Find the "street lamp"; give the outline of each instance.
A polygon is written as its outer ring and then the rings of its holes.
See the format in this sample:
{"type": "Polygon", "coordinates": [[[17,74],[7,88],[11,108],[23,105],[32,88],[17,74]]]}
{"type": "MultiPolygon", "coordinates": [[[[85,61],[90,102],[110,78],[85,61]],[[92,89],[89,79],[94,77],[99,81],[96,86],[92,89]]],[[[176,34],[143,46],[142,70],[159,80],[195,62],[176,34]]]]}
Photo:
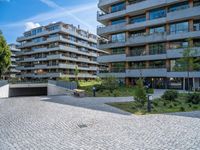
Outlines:
{"type": "Polygon", "coordinates": [[[153,100],[153,96],[149,94],[148,97],[147,101],[148,99],[147,107],[147,111],[150,112],[151,112],[151,101],[153,100]]]}

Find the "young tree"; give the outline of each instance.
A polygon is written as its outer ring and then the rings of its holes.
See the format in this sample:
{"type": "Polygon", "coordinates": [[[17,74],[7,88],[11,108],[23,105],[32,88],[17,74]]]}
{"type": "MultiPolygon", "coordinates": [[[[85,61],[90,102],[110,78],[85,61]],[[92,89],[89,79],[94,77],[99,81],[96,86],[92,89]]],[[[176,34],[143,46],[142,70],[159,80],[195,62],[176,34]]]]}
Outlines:
{"type": "Polygon", "coordinates": [[[143,83],[143,79],[141,78],[137,80],[136,83],[136,87],[135,92],[134,99],[137,103],[139,108],[140,107],[143,107],[147,99],[146,91],[143,83]]]}
{"type": "Polygon", "coordinates": [[[108,77],[103,78],[102,85],[104,88],[108,90],[112,93],[113,93],[113,92],[118,86],[119,85],[117,79],[116,78],[112,76],[108,76],[108,77]]]}
{"type": "Polygon", "coordinates": [[[187,79],[188,92],[190,89],[190,81],[189,83],[190,76],[190,72],[192,71],[199,70],[200,68],[200,58],[196,57],[198,53],[197,50],[193,49],[193,48],[189,46],[186,48],[185,49],[182,54],[183,57],[177,60],[174,68],[175,71],[187,71],[187,78],[188,80],[187,79]]]}
{"type": "Polygon", "coordinates": [[[79,88],[78,75],[79,73],[78,66],[75,66],[75,73],[74,71],[75,76],[75,80],[79,88]]]}
{"type": "Polygon", "coordinates": [[[0,79],[2,76],[7,70],[11,63],[10,56],[11,58],[11,54],[10,49],[6,42],[6,41],[3,36],[2,32],[0,30],[0,79]]]}

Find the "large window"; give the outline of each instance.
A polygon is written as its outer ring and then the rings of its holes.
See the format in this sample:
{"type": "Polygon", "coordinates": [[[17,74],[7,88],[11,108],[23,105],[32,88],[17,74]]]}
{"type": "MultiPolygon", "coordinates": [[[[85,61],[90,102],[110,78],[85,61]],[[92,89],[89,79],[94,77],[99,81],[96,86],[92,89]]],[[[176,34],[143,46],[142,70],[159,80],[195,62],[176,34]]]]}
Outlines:
{"type": "Polygon", "coordinates": [[[150,62],[149,63],[149,68],[165,68],[166,66],[166,62],[164,61],[152,61],[150,62]]]}
{"type": "Polygon", "coordinates": [[[112,63],[112,67],[111,72],[125,72],[125,63],[124,62],[120,62],[118,63],[112,63]]]}
{"type": "Polygon", "coordinates": [[[146,31],[144,30],[140,30],[138,31],[134,31],[130,33],[130,37],[144,36],[146,33],[146,31]]]}
{"type": "Polygon", "coordinates": [[[112,20],[111,23],[113,25],[124,23],[126,22],[125,18],[123,18],[116,20],[112,20]]]}
{"type": "Polygon", "coordinates": [[[157,33],[161,33],[165,32],[165,27],[163,26],[159,27],[150,28],[150,34],[157,33]]]}
{"type": "Polygon", "coordinates": [[[188,47],[188,42],[183,40],[184,41],[176,41],[170,42],[169,47],[171,49],[184,48],[188,47]]]}
{"type": "Polygon", "coordinates": [[[150,44],[149,47],[149,54],[152,55],[161,54],[166,53],[166,44],[164,43],[157,43],[155,44],[150,44]]]}
{"type": "Polygon", "coordinates": [[[156,19],[164,17],[166,17],[166,11],[163,7],[163,9],[157,9],[149,12],[151,13],[149,14],[150,16],[149,15],[150,19],[151,20],[156,19]]]}
{"type": "Polygon", "coordinates": [[[146,21],[146,16],[144,15],[140,15],[142,16],[138,16],[130,18],[130,22],[131,24],[135,23],[142,22],[146,21]]]}
{"type": "Polygon", "coordinates": [[[141,56],[146,55],[145,47],[143,46],[139,47],[134,47],[130,49],[130,56],[141,56]]]}
{"type": "Polygon", "coordinates": [[[195,20],[197,21],[194,21],[193,28],[194,26],[194,31],[200,31],[200,20],[195,20]]]}
{"type": "Polygon", "coordinates": [[[170,27],[170,33],[173,34],[179,33],[188,32],[189,27],[189,23],[187,22],[180,22],[182,23],[171,24],[170,27]]]}
{"type": "Polygon", "coordinates": [[[113,43],[118,42],[125,42],[125,33],[118,33],[120,34],[116,34],[112,35],[112,42],[115,42],[113,43]]]}
{"type": "Polygon", "coordinates": [[[200,6],[200,0],[193,0],[193,5],[196,6],[200,6]]]}
{"type": "Polygon", "coordinates": [[[112,14],[114,12],[120,11],[125,9],[126,5],[126,3],[124,2],[122,2],[111,6],[111,10],[112,14]]]}
{"type": "Polygon", "coordinates": [[[146,67],[146,62],[131,62],[130,65],[130,69],[145,69],[146,67]]]}
{"type": "Polygon", "coordinates": [[[169,7],[169,12],[172,12],[184,9],[189,8],[189,4],[187,0],[186,2],[176,4],[169,7]]]}
{"type": "Polygon", "coordinates": [[[111,49],[111,54],[124,54],[125,52],[125,48],[115,48],[111,49]]]}

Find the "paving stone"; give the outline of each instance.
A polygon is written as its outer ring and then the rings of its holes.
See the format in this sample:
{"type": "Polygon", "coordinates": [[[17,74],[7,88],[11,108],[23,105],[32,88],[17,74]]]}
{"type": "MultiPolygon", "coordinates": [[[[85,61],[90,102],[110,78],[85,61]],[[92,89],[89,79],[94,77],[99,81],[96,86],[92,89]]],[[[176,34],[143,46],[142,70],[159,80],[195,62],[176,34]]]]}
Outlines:
{"type": "Polygon", "coordinates": [[[0,99],[0,149],[5,150],[9,149],[14,150],[32,149],[35,150],[45,149],[68,150],[111,150],[109,149],[118,150],[166,150],[184,150],[189,149],[196,150],[200,150],[200,111],[185,113],[177,113],[157,115],[137,116],[131,114],[109,106],[104,103],[110,102],[131,101],[132,97],[126,98],[75,98],[67,96],[54,96],[52,97],[30,97],[18,98],[0,99]]]}

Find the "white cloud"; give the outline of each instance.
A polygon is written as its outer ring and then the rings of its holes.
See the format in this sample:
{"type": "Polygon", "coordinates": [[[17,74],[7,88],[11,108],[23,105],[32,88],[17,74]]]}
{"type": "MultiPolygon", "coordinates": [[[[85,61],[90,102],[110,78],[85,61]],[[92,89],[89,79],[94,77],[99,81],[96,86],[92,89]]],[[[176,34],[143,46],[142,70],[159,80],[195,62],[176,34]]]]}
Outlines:
{"type": "Polygon", "coordinates": [[[40,24],[39,23],[27,22],[25,24],[25,31],[31,30],[31,29],[35,28],[40,27],[40,24]]]}

